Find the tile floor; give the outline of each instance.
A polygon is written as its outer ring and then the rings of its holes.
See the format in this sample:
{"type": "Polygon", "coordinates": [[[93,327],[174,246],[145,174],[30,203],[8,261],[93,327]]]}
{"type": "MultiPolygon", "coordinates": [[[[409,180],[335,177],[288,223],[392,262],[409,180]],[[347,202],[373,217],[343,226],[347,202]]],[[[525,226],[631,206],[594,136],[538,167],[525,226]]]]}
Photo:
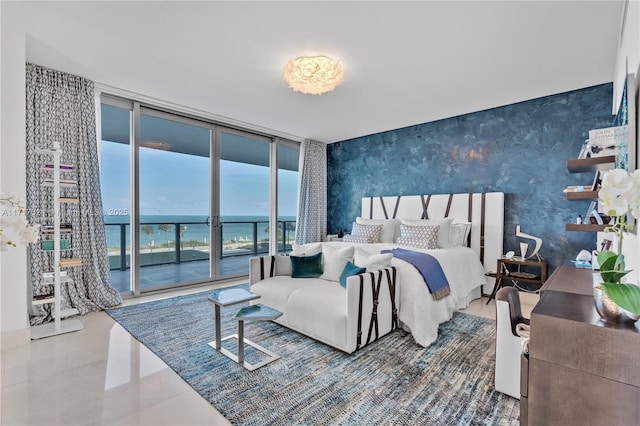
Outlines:
{"type": "MultiPolygon", "coordinates": [[[[224,417],[149,350],[134,339],[107,315],[102,311],[81,317],[85,329],[80,331],[34,341],[28,340],[28,336],[12,337],[9,332],[2,335],[1,366],[1,381],[0,425],[222,425],[229,424],[224,417]]],[[[485,306],[486,298],[475,301],[463,311],[480,316],[495,317],[495,301],[485,306]]],[[[521,293],[523,311],[527,317],[537,301],[537,295],[521,293]]],[[[187,293],[183,290],[127,301],[126,305],[187,293]]],[[[200,291],[213,287],[201,287],[188,292],[200,291]]]]}

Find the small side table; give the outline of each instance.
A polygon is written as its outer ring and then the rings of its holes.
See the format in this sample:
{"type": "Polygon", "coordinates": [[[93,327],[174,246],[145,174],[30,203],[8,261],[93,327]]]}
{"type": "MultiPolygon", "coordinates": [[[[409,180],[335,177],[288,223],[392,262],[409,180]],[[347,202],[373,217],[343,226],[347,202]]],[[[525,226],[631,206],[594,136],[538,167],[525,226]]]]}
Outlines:
{"type": "Polygon", "coordinates": [[[235,319],[238,323],[238,334],[226,338],[238,337],[238,353],[237,357],[222,347],[221,352],[238,363],[248,370],[252,371],[265,365],[279,358],[278,355],[259,345],[249,340],[244,338],[244,321],[274,320],[281,316],[282,312],[261,304],[258,304],[244,307],[236,314],[235,319]],[[267,358],[255,364],[248,363],[244,358],[244,344],[252,346],[257,350],[267,355],[267,358]]]}
{"type": "Polygon", "coordinates": [[[246,302],[260,298],[260,296],[242,288],[224,288],[222,289],[213,291],[207,299],[215,305],[215,342],[211,342],[208,344],[218,351],[222,350],[221,343],[222,339],[221,334],[221,325],[220,308],[246,302]]]}
{"type": "Polygon", "coordinates": [[[503,287],[504,280],[512,280],[515,286],[518,290],[527,291],[516,284],[519,282],[526,282],[540,285],[538,289],[535,293],[537,293],[547,279],[547,263],[543,260],[534,260],[522,259],[521,257],[505,258],[504,257],[497,260],[497,271],[495,275],[496,281],[492,292],[486,304],[496,297],[495,296],[498,290],[503,287]],[[538,268],[539,272],[538,277],[531,274],[521,272],[522,266],[538,268]]]}

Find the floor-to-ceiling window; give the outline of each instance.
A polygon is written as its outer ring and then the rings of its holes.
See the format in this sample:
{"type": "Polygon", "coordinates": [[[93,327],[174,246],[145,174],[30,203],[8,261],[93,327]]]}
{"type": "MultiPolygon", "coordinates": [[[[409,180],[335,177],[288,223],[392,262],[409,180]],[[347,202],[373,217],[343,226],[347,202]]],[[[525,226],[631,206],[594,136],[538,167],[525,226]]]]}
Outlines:
{"type": "Polygon", "coordinates": [[[279,141],[278,146],[277,158],[278,160],[278,167],[277,171],[278,181],[277,201],[278,209],[278,252],[283,253],[289,252],[295,239],[296,222],[298,189],[298,173],[300,148],[299,144],[285,141],[279,141]]]}
{"type": "Polygon", "coordinates": [[[269,253],[270,241],[277,241],[278,252],[289,251],[294,238],[297,195],[299,144],[224,126],[201,119],[181,116],[129,101],[102,96],[101,179],[112,284],[121,291],[136,294],[177,285],[195,284],[247,274],[250,256],[269,253]],[[269,219],[275,203],[278,211],[277,229],[271,229],[269,219]],[[272,167],[277,171],[277,179],[273,179],[272,167]],[[278,191],[270,191],[277,184],[278,191]]]}
{"type": "Polygon", "coordinates": [[[132,114],[131,103],[112,100],[110,104],[102,103],[101,108],[102,135],[100,143],[101,171],[101,189],[107,246],[111,275],[111,285],[121,292],[127,292],[132,290],[130,273],[131,261],[131,156],[131,150],[132,114]]]}
{"type": "Polygon", "coordinates": [[[203,123],[144,108],[140,114],[138,157],[138,182],[139,222],[138,247],[140,271],[139,276],[141,289],[159,288],[178,283],[187,283],[207,280],[216,275],[210,264],[211,242],[211,229],[207,221],[211,212],[211,160],[212,128],[203,123]]]}

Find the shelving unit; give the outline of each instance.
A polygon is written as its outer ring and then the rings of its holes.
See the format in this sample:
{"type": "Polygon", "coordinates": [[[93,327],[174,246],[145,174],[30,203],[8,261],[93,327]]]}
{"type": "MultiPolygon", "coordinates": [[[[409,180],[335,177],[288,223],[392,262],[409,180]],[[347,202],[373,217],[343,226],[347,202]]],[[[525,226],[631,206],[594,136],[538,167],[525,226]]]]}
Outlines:
{"type": "MultiPolygon", "coordinates": [[[[71,277],[62,274],[61,268],[66,267],[81,266],[81,259],[61,259],[61,203],[66,202],[77,203],[77,198],[61,197],[60,193],[61,183],[61,172],[75,171],[72,165],[61,165],[60,158],[62,153],[59,142],[53,142],[53,150],[40,149],[36,152],[50,158],[52,163],[43,164],[43,169],[53,172],[52,178],[43,182],[43,186],[49,186],[53,188],[53,271],[52,276],[42,278],[42,285],[53,286],[53,294],[35,297],[31,304],[35,306],[49,304],[53,304],[53,322],[31,327],[31,339],[37,339],[75,331],[82,329],[84,324],[78,319],[62,319],[66,317],[79,314],[76,308],[61,309],[61,286],[73,283],[71,277]]],[[[64,187],[74,187],[69,180],[64,180],[64,187]]],[[[67,249],[72,249],[71,243],[67,249]]]]}
{"type": "Polygon", "coordinates": [[[610,169],[612,164],[615,164],[616,158],[615,156],[603,156],[601,157],[597,157],[581,159],[575,159],[567,161],[567,168],[570,173],[581,173],[601,171],[605,171],[610,169]]]}
{"type": "MultiPolygon", "coordinates": [[[[616,156],[602,156],[583,159],[575,159],[567,161],[567,168],[570,173],[593,173],[610,170],[615,164],[616,156]]],[[[602,232],[607,225],[602,225],[596,224],[587,223],[583,224],[565,224],[565,231],[584,232],[602,232]]],[[[598,199],[598,194],[599,190],[590,190],[588,191],[566,192],[566,198],[569,200],[593,200],[598,199]]],[[[588,218],[583,219],[588,221],[588,218]]]]}
{"type": "Polygon", "coordinates": [[[597,199],[599,190],[595,190],[597,191],[587,191],[571,192],[567,192],[565,197],[569,200],[590,200],[597,199]]]}

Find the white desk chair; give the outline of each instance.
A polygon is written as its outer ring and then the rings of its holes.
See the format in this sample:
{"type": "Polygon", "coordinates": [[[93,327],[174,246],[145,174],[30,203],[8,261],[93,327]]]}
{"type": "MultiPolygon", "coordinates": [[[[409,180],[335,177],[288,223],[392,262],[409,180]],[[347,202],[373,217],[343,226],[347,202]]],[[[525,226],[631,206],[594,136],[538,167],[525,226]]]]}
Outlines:
{"type": "Polygon", "coordinates": [[[518,290],[513,287],[504,287],[496,293],[496,320],[497,324],[496,347],[495,376],[495,389],[520,400],[520,371],[522,347],[523,342],[528,336],[529,319],[522,317],[520,300],[518,290]],[[526,328],[526,334],[518,329],[526,328]]]}

